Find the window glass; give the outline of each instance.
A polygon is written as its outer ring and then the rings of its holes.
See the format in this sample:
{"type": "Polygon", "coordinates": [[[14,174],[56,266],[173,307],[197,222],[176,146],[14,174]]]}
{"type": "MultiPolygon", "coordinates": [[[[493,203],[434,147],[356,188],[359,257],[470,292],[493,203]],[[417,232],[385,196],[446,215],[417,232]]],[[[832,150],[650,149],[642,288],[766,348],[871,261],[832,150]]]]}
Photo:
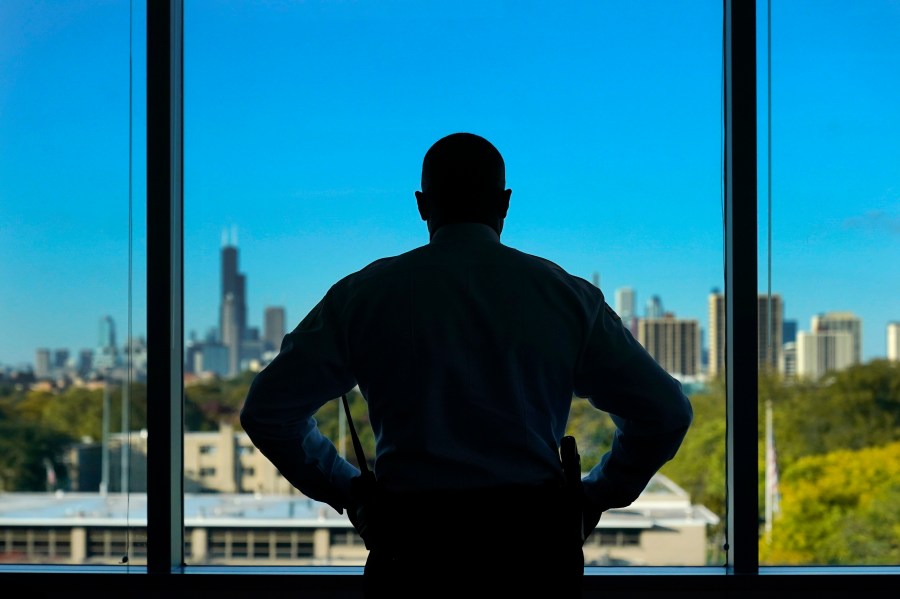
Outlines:
{"type": "Polygon", "coordinates": [[[140,564],[146,562],[146,436],[143,432],[146,411],[145,274],[144,114],[144,5],[136,1],[35,2],[26,0],[0,2],[0,271],[0,540],[0,562],[40,564],[140,564]]]}
{"type": "MultiPolygon", "coordinates": [[[[471,131],[489,138],[505,156],[512,203],[502,238],[507,245],[547,258],[600,287],[639,340],[682,383],[694,402],[696,421],[681,451],[630,508],[608,512],[585,555],[589,565],[720,565],[725,491],[725,406],[721,363],[711,362],[723,329],[714,297],[723,286],[722,189],[722,7],[720,1],[558,2],[353,2],[217,2],[198,0],[185,5],[185,456],[185,525],[210,527],[207,535],[191,534],[187,563],[363,564],[367,553],[344,516],[297,493],[250,444],[238,425],[238,413],[253,375],[275,356],[285,331],[292,330],[335,281],[379,258],[398,254],[428,242],[414,199],[424,152],[439,138],[456,131],[471,131]],[[215,528],[217,517],[238,528],[215,528]],[[217,452],[201,451],[214,442],[217,452]]],[[[613,427],[608,417],[576,399],[568,427],[578,440],[583,466],[592,466],[608,448],[613,427]]],[[[317,416],[321,429],[355,462],[339,402],[328,403],[317,416]]],[[[370,458],[375,454],[363,400],[352,393],[353,418],[370,458]]]]}
{"type": "Polygon", "coordinates": [[[767,3],[761,3],[760,202],[760,352],[770,357],[760,382],[760,564],[787,565],[879,565],[900,563],[897,532],[900,525],[900,325],[900,170],[900,114],[896,109],[900,60],[896,34],[900,25],[900,5],[890,1],[847,2],[791,0],[771,3],[770,39],[765,39],[767,3]]]}

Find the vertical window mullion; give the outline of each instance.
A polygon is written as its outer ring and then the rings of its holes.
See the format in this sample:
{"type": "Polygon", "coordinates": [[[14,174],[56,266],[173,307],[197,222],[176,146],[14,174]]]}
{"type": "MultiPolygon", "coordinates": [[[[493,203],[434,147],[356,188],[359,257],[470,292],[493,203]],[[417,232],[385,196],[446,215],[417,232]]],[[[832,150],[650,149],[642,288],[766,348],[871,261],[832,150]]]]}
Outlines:
{"type": "Polygon", "coordinates": [[[183,393],[182,366],[183,325],[182,202],[182,120],[183,108],[182,87],[183,0],[147,1],[147,247],[148,459],[148,557],[148,572],[167,573],[183,565],[184,536],[183,531],[182,455],[183,439],[182,397],[183,393]]]}
{"type": "Polygon", "coordinates": [[[734,574],[754,574],[758,572],[758,555],[757,426],[758,361],[757,356],[757,175],[756,3],[742,0],[724,0],[724,22],[725,232],[726,391],[727,437],[726,441],[727,481],[728,567],[734,574]]]}

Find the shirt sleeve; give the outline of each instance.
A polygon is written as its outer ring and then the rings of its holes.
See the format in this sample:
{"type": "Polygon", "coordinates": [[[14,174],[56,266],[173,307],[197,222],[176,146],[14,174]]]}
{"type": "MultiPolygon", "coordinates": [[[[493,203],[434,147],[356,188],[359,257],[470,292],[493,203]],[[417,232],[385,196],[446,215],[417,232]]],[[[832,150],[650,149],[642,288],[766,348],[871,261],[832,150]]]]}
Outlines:
{"type": "Polygon", "coordinates": [[[341,329],[332,314],[329,294],[283,340],[279,355],[253,379],[240,414],[241,424],[253,443],[293,486],[310,498],[327,503],[340,512],[349,504],[350,480],[359,474],[359,470],[339,455],[333,443],[320,432],[313,414],[328,401],[350,391],[356,383],[348,365],[341,329]]]}
{"type": "Polygon", "coordinates": [[[588,399],[593,406],[608,413],[617,427],[610,449],[583,479],[587,498],[599,510],[628,506],[639,496],[655,473],[676,454],[693,420],[692,407],[679,382],[665,371],[635,339],[610,307],[602,301],[590,332],[576,377],[575,395],[588,399]]]}

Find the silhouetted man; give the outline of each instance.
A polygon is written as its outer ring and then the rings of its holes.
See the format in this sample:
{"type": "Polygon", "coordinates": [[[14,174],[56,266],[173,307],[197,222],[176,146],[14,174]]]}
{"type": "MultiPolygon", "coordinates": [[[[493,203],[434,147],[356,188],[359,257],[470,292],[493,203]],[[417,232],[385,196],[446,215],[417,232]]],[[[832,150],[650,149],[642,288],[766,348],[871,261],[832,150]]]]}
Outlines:
{"type": "Polygon", "coordinates": [[[304,494],[348,513],[370,549],[364,579],[368,596],[419,596],[448,592],[496,591],[508,596],[551,587],[555,596],[579,596],[584,564],[582,544],[606,509],[632,504],[659,468],[675,455],[692,420],[692,409],[681,388],[634,339],[595,286],[548,261],[503,245],[500,240],[512,193],[506,186],[504,161],[494,146],[480,136],[458,132],[437,141],[423,157],[421,190],[415,193],[421,219],[427,222],[430,243],[397,256],[381,259],[337,282],[283,342],[279,356],[255,378],[241,414],[242,425],[260,451],[304,494]],[[618,428],[610,451],[584,476],[580,502],[583,529],[573,536],[559,452],[574,395],[611,415],[618,428]],[[364,500],[358,489],[359,473],[318,430],[313,414],[325,404],[357,386],[366,400],[376,441],[377,500],[364,500]]]}

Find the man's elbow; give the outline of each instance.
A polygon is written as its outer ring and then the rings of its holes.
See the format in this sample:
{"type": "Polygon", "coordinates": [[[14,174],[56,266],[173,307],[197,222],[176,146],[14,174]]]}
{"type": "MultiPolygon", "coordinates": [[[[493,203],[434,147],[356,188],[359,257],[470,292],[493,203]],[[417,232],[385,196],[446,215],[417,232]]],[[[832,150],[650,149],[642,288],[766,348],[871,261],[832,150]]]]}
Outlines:
{"type": "Polygon", "coordinates": [[[239,413],[239,419],[241,426],[253,441],[256,432],[260,418],[259,412],[260,404],[259,398],[262,385],[261,377],[257,375],[252,382],[239,413]]]}
{"type": "Polygon", "coordinates": [[[682,394],[681,409],[681,418],[684,425],[685,429],[689,428],[693,421],[693,410],[692,405],[688,397],[682,394]]]}

